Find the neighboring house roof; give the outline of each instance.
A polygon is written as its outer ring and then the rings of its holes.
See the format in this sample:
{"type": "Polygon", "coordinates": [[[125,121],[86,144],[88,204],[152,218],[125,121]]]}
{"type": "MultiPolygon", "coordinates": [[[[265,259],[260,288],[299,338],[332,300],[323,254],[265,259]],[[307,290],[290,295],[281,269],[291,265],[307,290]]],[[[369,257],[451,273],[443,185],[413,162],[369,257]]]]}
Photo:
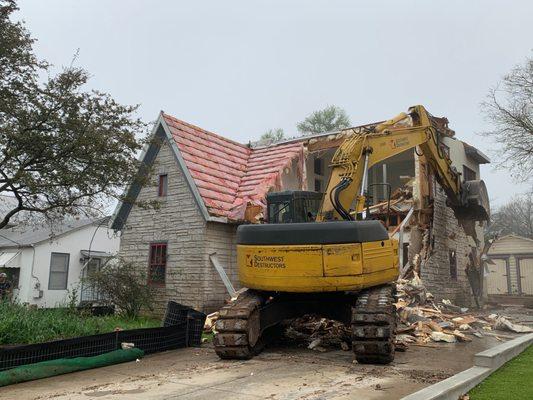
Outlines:
{"type": "Polygon", "coordinates": [[[500,237],[494,240],[490,248],[487,253],[489,257],[494,259],[511,254],[518,256],[523,255],[529,255],[533,253],[533,239],[514,234],[509,234],[500,237]]]}
{"type": "Polygon", "coordinates": [[[533,243],[533,239],[514,234],[510,234],[499,237],[494,242],[501,241],[504,239],[513,238],[522,240],[527,241],[533,243]]]}
{"type": "Polygon", "coordinates": [[[9,248],[23,246],[30,246],[67,233],[71,231],[79,229],[88,225],[99,223],[105,223],[109,217],[97,219],[90,219],[67,221],[56,225],[52,228],[47,226],[42,226],[37,228],[22,230],[19,228],[13,228],[0,230],[0,248],[9,248]]]}

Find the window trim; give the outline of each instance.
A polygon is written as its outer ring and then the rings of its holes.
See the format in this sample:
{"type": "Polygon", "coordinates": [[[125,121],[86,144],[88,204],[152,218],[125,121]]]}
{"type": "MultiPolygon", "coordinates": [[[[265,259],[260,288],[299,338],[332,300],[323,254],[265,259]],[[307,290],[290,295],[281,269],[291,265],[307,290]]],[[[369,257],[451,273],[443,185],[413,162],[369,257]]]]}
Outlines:
{"type": "Polygon", "coordinates": [[[168,194],[168,174],[166,173],[162,173],[158,175],[158,197],[166,197],[168,194]]]}
{"type": "Polygon", "coordinates": [[[477,178],[477,172],[471,168],[466,165],[463,164],[463,181],[472,180],[476,180],[477,178]],[[472,174],[474,178],[475,179],[467,179],[467,172],[472,174]]]}
{"type": "Polygon", "coordinates": [[[160,287],[165,287],[166,285],[167,259],[168,260],[168,241],[155,241],[149,243],[148,264],[147,283],[149,286],[160,287]],[[162,247],[164,246],[165,249],[164,268],[163,282],[157,281],[153,281],[151,278],[151,267],[161,265],[163,264],[152,264],[152,248],[162,247]]]}
{"type": "Polygon", "coordinates": [[[56,252],[51,252],[49,267],[49,269],[48,290],[67,290],[68,288],[69,269],[70,265],[70,253],[56,252]],[[66,276],[65,287],[63,288],[51,288],[51,281],[52,269],[51,271],[52,263],[52,259],[54,255],[66,255],[67,257],[66,271],[65,272],[66,276]]]}

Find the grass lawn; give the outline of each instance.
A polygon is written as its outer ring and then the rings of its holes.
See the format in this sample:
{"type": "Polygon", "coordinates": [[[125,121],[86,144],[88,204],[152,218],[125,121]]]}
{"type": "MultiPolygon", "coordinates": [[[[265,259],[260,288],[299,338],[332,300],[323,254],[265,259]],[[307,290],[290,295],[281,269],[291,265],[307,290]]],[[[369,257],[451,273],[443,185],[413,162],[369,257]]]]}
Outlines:
{"type": "Polygon", "coordinates": [[[471,400],[505,400],[509,399],[518,400],[528,400],[533,399],[533,346],[529,346],[526,350],[503,366],[472,390],[469,394],[471,400]]]}
{"type": "Polygon", "coordinates": [[[112,332],[115,328],[128,329],[156,327],[161,326],[161,320],[143,317],[133,320],[118,315],[100,316],[92,316],[86,313],[68,309],[43,309],[29,308],[22,305],[0,302],[0,345],[21,344],[28,344],[95,334],[112,332]]]}

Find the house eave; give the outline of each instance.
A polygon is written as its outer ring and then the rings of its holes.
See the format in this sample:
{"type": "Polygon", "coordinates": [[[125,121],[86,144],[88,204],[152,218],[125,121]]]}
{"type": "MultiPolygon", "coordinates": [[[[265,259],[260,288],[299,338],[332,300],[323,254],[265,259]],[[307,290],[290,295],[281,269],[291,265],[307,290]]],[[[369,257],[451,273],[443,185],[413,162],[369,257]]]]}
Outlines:
{"type": "Polygon", "coordinates": [[[209,221],[212,217],[209,213],[194,181],[187,166],[175,141],[166,122],[163,117],[163,114],[161,113],[159,118],[159,122],[163,128],[165,132],[168,141],[173,151],[173,153],[178,164],[194,197],[196,202],[205,221],[209,221]]]}
{"type": "Polygon", "coordinates": [[[465,142],[463,142],[463,144],[466,156],[470,158],[474,161],[479,164],[488,164],[491,162],[488,156],[487,156],[481,151],[475,147],[465,142]]]}

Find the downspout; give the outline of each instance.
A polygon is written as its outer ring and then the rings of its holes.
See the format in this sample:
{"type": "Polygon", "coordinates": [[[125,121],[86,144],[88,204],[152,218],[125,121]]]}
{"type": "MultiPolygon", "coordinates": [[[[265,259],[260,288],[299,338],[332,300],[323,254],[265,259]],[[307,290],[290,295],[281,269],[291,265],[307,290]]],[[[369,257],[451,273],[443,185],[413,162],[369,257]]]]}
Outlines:
{"type": "Polygon", "coordinates": [[[31,273],[31,277],[35,279],[37,282],[38,287],[35,288],[40,289],[40,283],[39,278],[35,275],[34,274],[35,255],[35,253],[36,253],[34,244],[30,244],[30,246],[32,249],[33,254],[32,256],[31,273]]]}

